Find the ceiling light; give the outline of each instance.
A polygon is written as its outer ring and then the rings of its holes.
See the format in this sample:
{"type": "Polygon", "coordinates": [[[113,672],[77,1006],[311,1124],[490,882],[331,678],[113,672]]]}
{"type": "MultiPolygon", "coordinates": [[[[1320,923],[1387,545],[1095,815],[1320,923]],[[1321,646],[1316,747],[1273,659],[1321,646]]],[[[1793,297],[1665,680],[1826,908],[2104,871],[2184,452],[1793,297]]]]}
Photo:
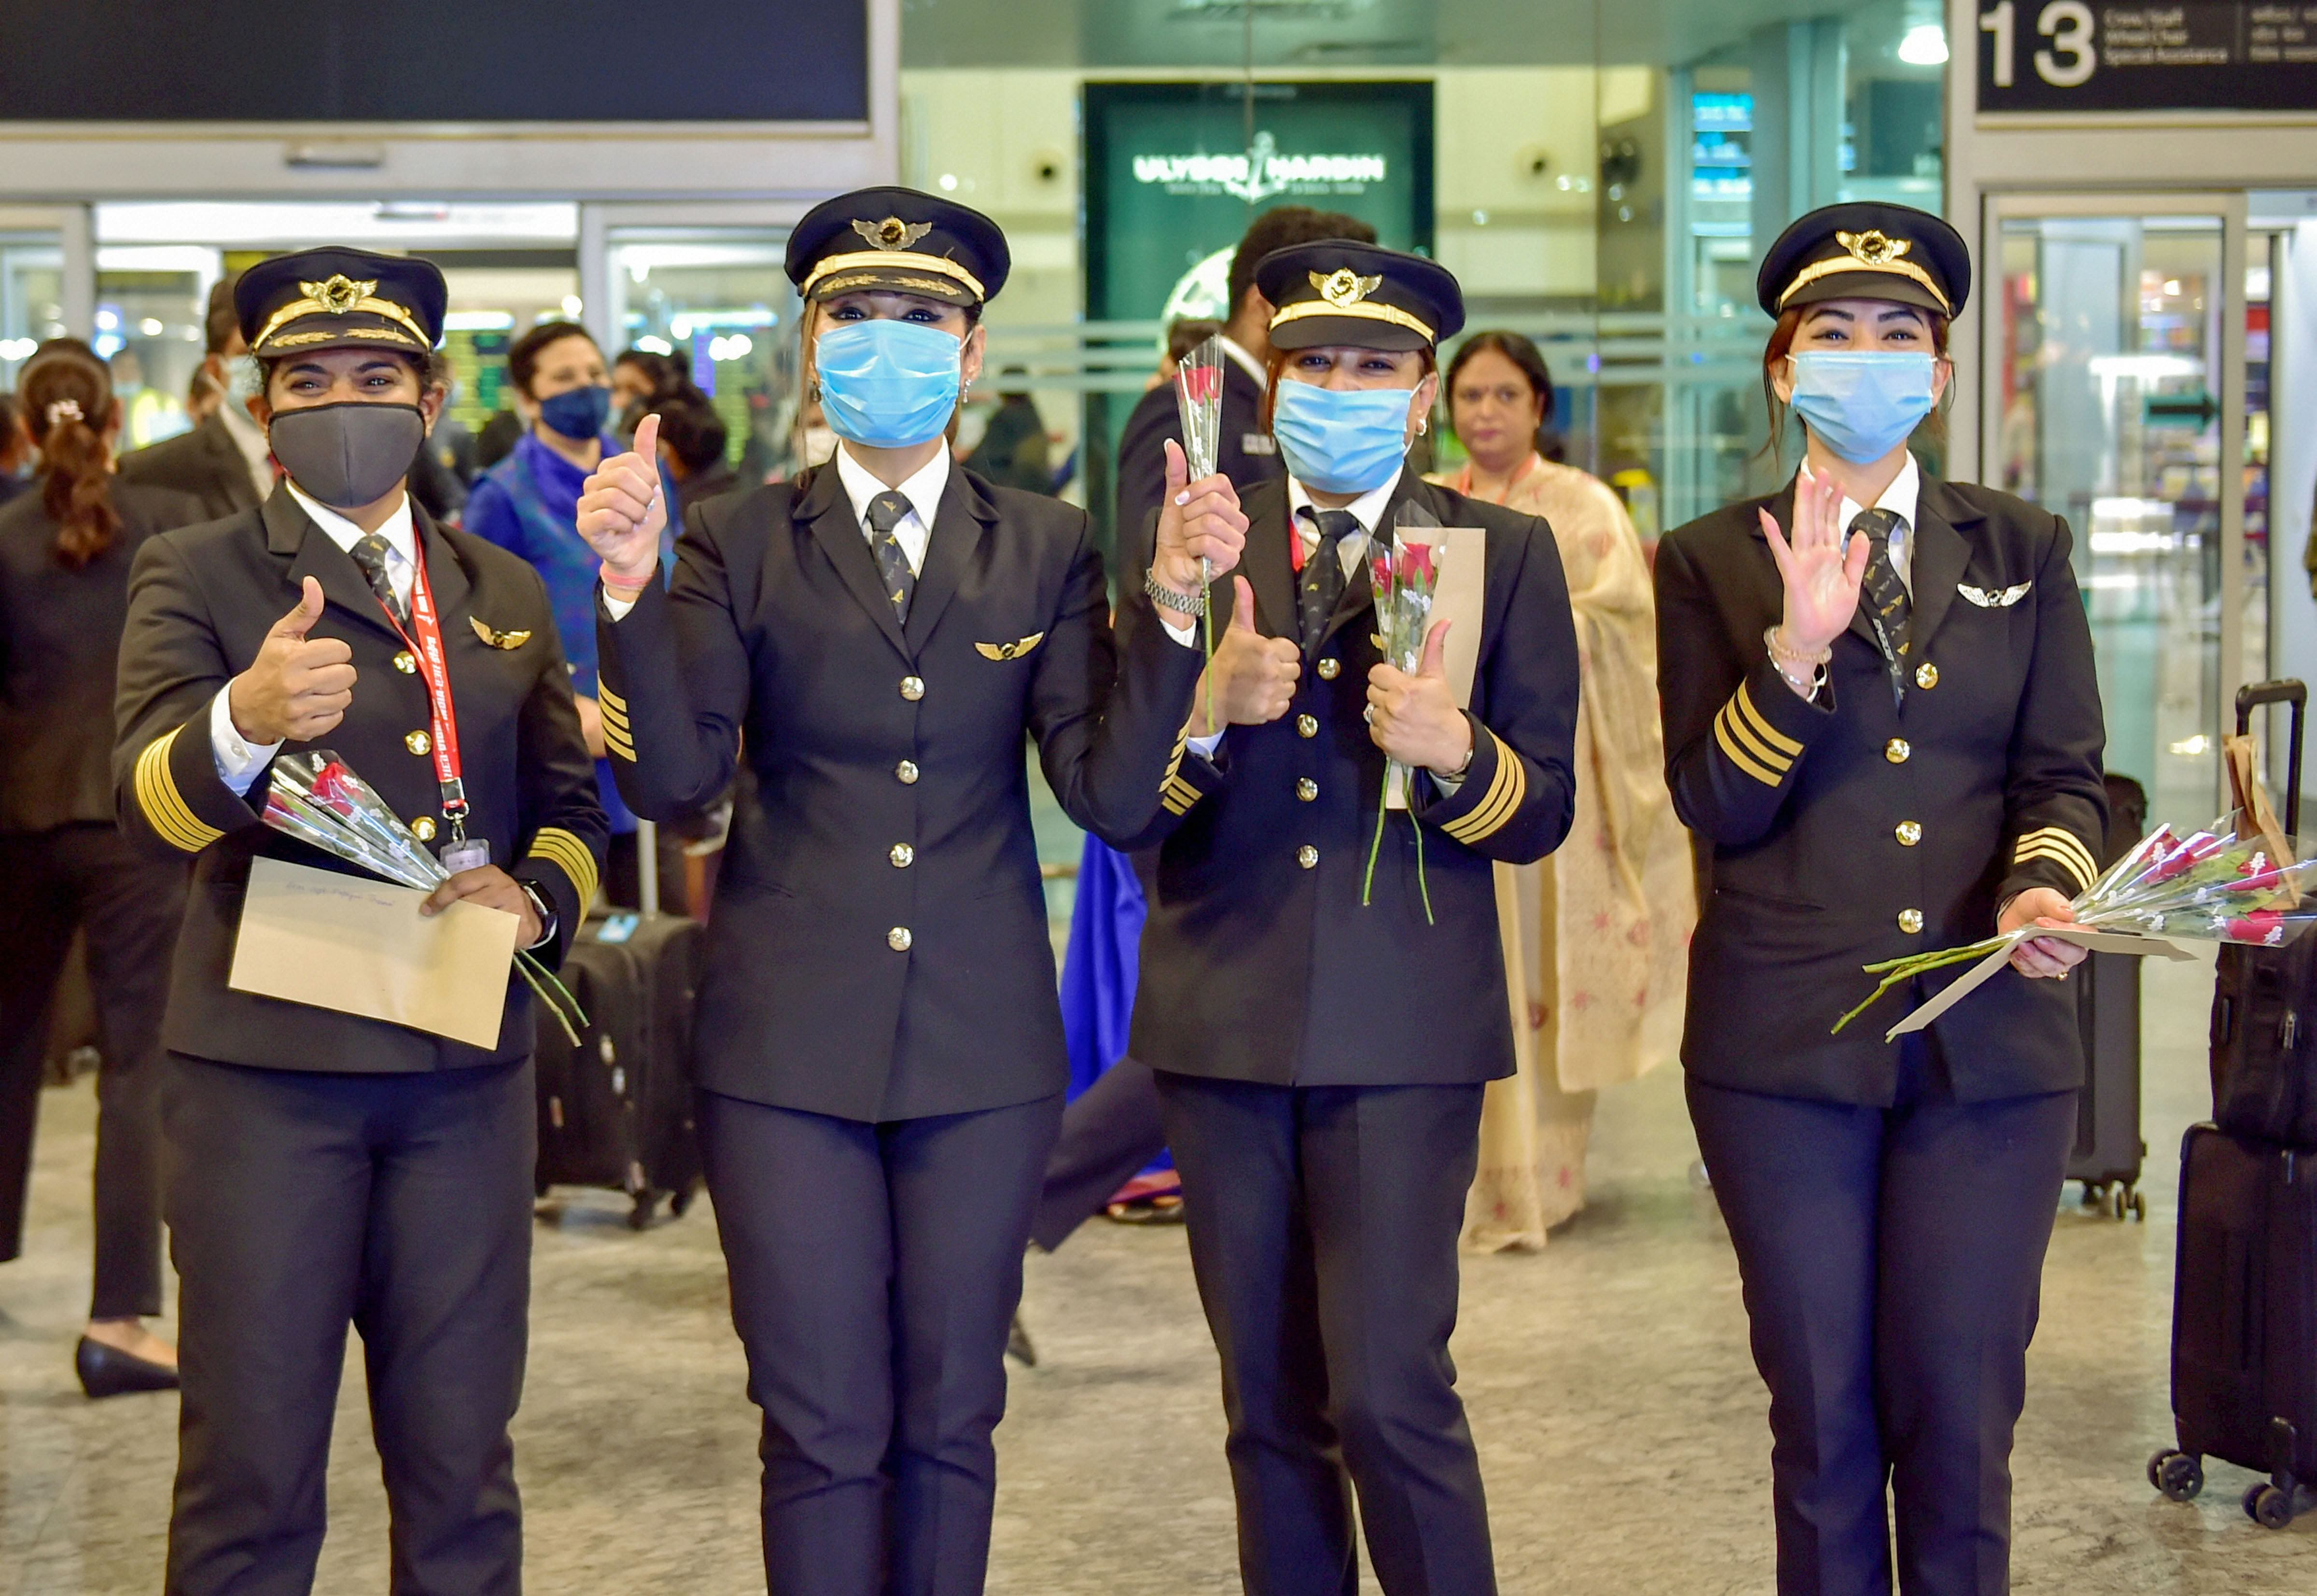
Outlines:
{"type": "Polygon", "coordinates": [[[1899,59],[1909,65],[1928,67],[1946,65],[1949,58],[1949,51],[1943,27],[1937,22],[1925,22],[1910,27],[1902,38],[1897,49],[1899,59]]]}

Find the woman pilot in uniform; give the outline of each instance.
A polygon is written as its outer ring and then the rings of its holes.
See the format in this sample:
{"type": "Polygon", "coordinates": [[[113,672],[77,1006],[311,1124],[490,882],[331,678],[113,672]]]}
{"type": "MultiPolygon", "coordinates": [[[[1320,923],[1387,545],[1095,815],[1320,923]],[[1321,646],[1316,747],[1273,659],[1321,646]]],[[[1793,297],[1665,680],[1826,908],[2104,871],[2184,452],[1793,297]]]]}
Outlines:
{"type": "Polygon", "coordinates": [[[2051,938],[2022,941],[2007,971],[1919,1032],[1886,1044],[1887,1027],[1948,978],[1933,977],[1834,1035],[1831,1027],[1869,988],[1862,964],[2070,919],[2069,899],[2091,883],[2105,827],[2101,709],[2066,524],[2015,497],[1924,474],[1907,443],[1951,381],[1946,339],[1970,287],[1966,246],[1945,221],[1906,207],[1860,203],[1823,208],[1792,225],[1767,253],[1758,292],[1776,325],[1765,354],[1766,387],[1803,426],[1806,456],[1794,482],[1773,498],[1728,507],[1668,533],[1655,563],[1668,777],[1680,818],[1712,847],[1711,881],[1694,941],[1684,1057],[1695,1131],[1738,1254],[1757,1363],[1771,1392],[1772,1471],[1781,1596],[1890,1592],[1894,1506],[1898,1586],[1909,1596],[1979,1596],[2005,1588],[2010,1529],[2008,1457],[2082,1068],[2074,992],[2061,982],[2083,951],[2051,938]]]}
{"type": "Polygon", "coordinates": [[[983,356],[979,315],[1009,266],[1004,235],[978,211],[903,188],[840,195],[809,212],[792,235],[787,268],[807,300],[805,373],[842,445],[832,462],[786,483],[694,507],[666,589],[653,578],[663,510],[648,417],[633,453],[605,462],[581,499],[580,529],[604,559],[599,618],[603,724],[622,794],[643,816],[667,819],[722,791],[745,745],[761,795],[733,835],[710,935],[695,1056],[706,1165],[764,1434],[763,1515],[768,1586],[774,1593],[978,1592],[988,1556],[1005,1350],[1033,1205],[1060,1115],[1067,1062],[1028,802],[1025,731],[1065,811],[1105,838],[1136,832],[1157,812],[1202,665],[1192,620],[1203,596],[1200,560],[1230,569],[1245,527],[1225,478],[1176,487],[1148,569],[1128,571],[1114,641],[1106,587],[1084,513],[1045,497],[991,486],[953,463],[945,431],[983,356]]]}
{"type": "Polygon", "coordinates": [[[349,1323],[362,1332],[371,1419],[392,1520],[392,1589],[457,1596],[519,1590],[522,1530],[508,1432],[524,1371],[535,1142],[529,992],[511,979],[495,1045],[480,1047],[383,1021],[237,991],[230,976],[254,860],[345,867],[262,823],[269,767],[282,749],[335,749],[425,841],[488,843],[489,862],[459,869],[430,904],[462,899],[515,917],[515,944],[559,958],[595,893],[606,829],[541,580],[520,558],[436,523],[411,502],[405,480],[447,393],[436,356],[446,287],[431,263],[329,248],[272,258],[238,279],[235,306],[263,387],[251,407],[285,476],[261,507],[148,539],[137,556],[120,662],[114,776],[123,833],[161,856],[196,861],[166,1015],[162,1116],[172,1252],[180,1278],[182,1435],[165,1587],[171,1596],[309,1589],[325,1530],[324,1486],[349,1323]]]}

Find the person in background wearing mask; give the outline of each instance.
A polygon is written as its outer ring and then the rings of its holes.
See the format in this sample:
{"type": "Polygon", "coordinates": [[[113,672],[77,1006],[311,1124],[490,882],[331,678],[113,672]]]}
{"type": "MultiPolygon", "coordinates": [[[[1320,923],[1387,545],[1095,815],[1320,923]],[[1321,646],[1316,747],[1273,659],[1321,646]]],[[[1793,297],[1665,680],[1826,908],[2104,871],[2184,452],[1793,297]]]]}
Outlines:
{"type": "Polygon", "coordinates": [[[1497,874],[1518,1064],[1515,1077],[1490,1084],[1481,1118],[1480,1170],[1468,1204],[1465,1246],[1477,1251],[1544,1246],[1548,1232],[1586,1206],[1586,1156],[1598,1089],[1635,1078],[1677,1051],[1686,950],[1695,917],[1689,838],[1672,813],[1658,721],[1654,611],[1649,567],[1632,520],[1613,489],[1586,472],[1546,459],[1555,396],[1550,372],[1534,344],[1516,332],[1484,331],[1466,337],[1447,366],[1444,386],[1455,436],[1470,458],[1456,474],[1428,479],[1472,498],[1540,517],[1550,526],[1570,591],[1581,657],[1577,805],[1570,846],[1532,865],[1499,865],[1497,874]]]}
{"type": "Polygon", "coordinates": [[[577,501],[587,475],[619,445],[606,435],[614,392],[603,356],[592,336],[575,322],[550,321],[534,327],[511,345],[506,357],[510,386],[529,428],[506,458],[478,478],[469,496],[461,523],[465,530],[518,555],[536,568],[547,586],[588,749],[596,757],[599,796],[610,820],[613,839],[604,882],[610,901],[631,908],[638,902],[637,819],[620,799],[606,755],[597,697],[597,653],[593,606],[598,560],[577,531],[577,501]]]}
{"type": "Polygon", "coordinates": [[[639,427],[639,453],[605,462],[583,499],[581,527],[603,557],[604,720],[622,789],[640,811],[667,819],[718,794],[746,752],[761,795],[735,823],[709,934],[696,1034],[700,1133],[755,1403],[764,1411],[762,1507],[768,1589],[776,1596],[970,1596],[984,1588],[1008,1319],[1019,1296],[1030,1208],[1060,1116],[1066,1063],[1023,750],[1028,737],[1064,810],[1082,827],[1119,836],[1158,812],[1202,664],[1195,627],[1202,558],[1233,567],[1245,527],[1224,479],[1186,484],[1179,453],[1151,563],[1129,574],[1116,626],[1086,514],[1051,498],[990,486],[955,464],[944,435],[984,356],[980,309],[1005,283],[1010,254],[995,222],[946,199],[890,186],[841,195],[808,211],[790,236],[786,265],[806,304],[804,372],[843,444],[829,467],[693,509],[671,583],[658,578],[665,493],[649,459],[657,421],[639,427]]]}
{"type": "Polygon", "coordinates": [[[800,472],[828,463],[837,452],[838,436],[829,426],[819,399],[809,397],[799,408],[793,431],[800,472]]]}
{"type": "Polygon", "coordinates": [[[104,364],[79,340],[54,340],[39,347],[23,367],[22,393],[40,462],[35,489],[0,511],[0,1260],[18,1256],[41,1077],[45,1015],[76,927],[85,931],[102,1043],[95,1175],[94,1298],[75,1364],[89,1397],[176,1385],[176,1352],[142,1323],[162,1311],[158,1089],[162,1009],[186,890],[183,861],[151,861],[124,841],[115,828],[110,768],[115,662],[126,615],[131,560],[147,538],[200,518],[193,503],[168,490],[119,482],[110,470],[121,418],[104,364]]]}
{"type": "Polygon", "coordinates": [[[118,474],[127,482],[166,489],[192,497],[201,507],[200,519],[220,518],[258,506],[273,490],[275,476],[264,430],[249,412],[249,402],[256,394],[256,369],[249,361],[234,308],[235,279],[224,278],[212,286],[205,318],[206,352],[197,377],[219,397],[217,408],[188,432],[121,456],[118,474]]]}
{"type": "Polygon", "coordinates": [[[1288,475],[1249,494],[1247,571],[1218,587],[1232,613],[1211,668],[1214,696],[1194,698],[1186,750],[1157,823],[1128,846],[1156,847],[1130,1048],[1156,1074],[1166,1135],[1182,1177],[1193,1266],[1222,1365],[1243,1583],[1251,1596],[1355,1589],[1354,1490],[1376,1582],[1387,1596],[1488,1596],[1497,1588],[1480,1468],[1447,1352],[1458,1307],[1458,1246],[1486,1081],[1512,1074],[1515,1063],[1493,869],[1539,859],[1561,844],[1574,811],[1579,665],[1568,591],[1545,523],[1419,480],[1407,458],[1436,399],[1436,346],[1464,320],[1458,281],[1436,262],[1354,242],[1314,242],[1273,252],[1253,273],[1272,314],[1266,418],[1288,475]],[[1391,546],[1404,510],[1423,524],[1484,531],[1483,614],[1434,624],[1412,675],[1381,658],[1368,560],[1391,546]],[[1450,630],[1480,627],[1469,708],[1460,706],[1445,662],[1450,630]],[[1408,808],[1379,817],[1388,758],[1410,773],[1408,808]]]}
{"type": "Polygon", "coordinates": [[[1755,1359],[1768,1389],[1778,1592],[1889,1592],[1894,1566],[1905,1596],[1982,1596],[2008,1586],[2012,1435],[2025,1401],[2026,1352],[2084,1075],[2076,992],[2061,982],[2085,950],[2048,937],[2020,940],[2008,969],[1920,1031],[1886,1042],[1886,1028],[1959,969],[1834,1034],[1875,962],[2073,919],[2070,899],[2092,883],[2106,829],[2102,716],[2089,632],[2063,521],[2008,494],[1925,475],[1908,445],[1952,380],[1946,336],[1971,288],[1967,246],[1945,220],[1906,206],[1850,202],[1803,216],[1769,247],[1757,279],[1761,307],[1776,319],[1762,363],[1774,427],[1790,408],[1804,426],[1805,457],[1794,482],[1773,498],[1733,504],[1668,533],[1655,566],[1666,769],[1677,811],[1709,852],[1710,883],[1692,947],[1684,1059],[1692,1122],[1740,1266],[1755,1359]]]}
{"type": "Polygon", "coordinates": [[[521,1526],[509,1430],[524,1363],[536,1140],[531,994],[512,976],[494,1046],[236,991],[228,979],[253,859],[347,868],[262,823],[269,767],[282,749],[335,749],[425,843],[469,855],[418,913],[464,901],[514,917],[515,945],[558,963],[595,892],[605,828],[546,596],[534,570],[487,542],[440,525],[410,501],[405,480],[444,398],[435,345],[447,295],[433,264],[354,249],[320,249],[262,262],[237,284],[237,313],[264,381],[252,408],[286,475],[261,508],[148,539],[136,558],[121,661],[112,773],[122,833],[141,848],[196,866],[164,1022],[166,1210],[180,1282],[181,1439],[165,1588],[173,1596],[309,1591],[326,1529],[324,1482],[350,1323],[361,1331],[371,1419],[393,1524],[391,1585],[408,1592],[513,1592],[520,1588],[521,1526]]]}
{"type": "Polygon", "coordinates": [[[631,346],[622,351],[613,363],[611,378],[613,392],[612,409],[616,435],[623,440],[630,438],[644,416],[657,409],[668,399],[688,392],[698,394],[682,362],[673,355],[631,346]]]}

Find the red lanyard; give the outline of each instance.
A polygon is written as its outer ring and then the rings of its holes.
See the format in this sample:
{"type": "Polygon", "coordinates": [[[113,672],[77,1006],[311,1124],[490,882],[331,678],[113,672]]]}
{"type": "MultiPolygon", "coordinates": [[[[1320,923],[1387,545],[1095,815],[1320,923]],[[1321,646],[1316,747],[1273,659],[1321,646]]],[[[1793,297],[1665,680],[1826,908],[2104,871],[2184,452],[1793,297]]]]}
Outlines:
{"type": "Polygon", "coordinates": [[[426,679],[431,724],[431,750],[441,788],[443,811],[454,844],[464,841],[464,820],[470,810],[464,795],[454,704],[439,619],[433,599],[425,556],[414,526],[414,546],[418,552],[410,597],[411,623],[407,629],[388,611],[389,621],[416,657],[426,679]]]}

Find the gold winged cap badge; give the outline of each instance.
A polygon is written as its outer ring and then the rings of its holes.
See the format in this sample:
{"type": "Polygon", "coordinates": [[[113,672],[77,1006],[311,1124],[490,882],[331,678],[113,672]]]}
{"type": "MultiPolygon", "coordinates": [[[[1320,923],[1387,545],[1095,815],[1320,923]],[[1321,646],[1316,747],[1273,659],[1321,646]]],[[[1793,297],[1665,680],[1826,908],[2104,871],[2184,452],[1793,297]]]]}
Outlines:
{"type": "Polygon", "coordinates": [[[1856,260],[1867,265],[1881,265],[1904,258],[1911,250],[1910,240],[1891,238],[1878,229],[1871,229],[1862,234],[1837,232],[1837,240],[1856,260]]]}
{"type": "Polygon", "coordinates": [[[851,225],[856,233],[872,245],[888,251],[906,250],[913,247],[932,230],[932,224],[909,224],[893,215],[876,222],[855,219],[851,225]]]}
{"type": "Polygon", "coordinates": [[[353,311],[362,299],[374,295],[378,285],[376,281],[354,281],[342,274],[335,274],[323,282],[300,282],[300,291],[327,312],[341,315],[353,311]]]}
{"type": "Polygon", "coordinates": [[[1361,275],[1347,268],[1341,268],[1325,276],[1314,271],[1308,273],[1312,285],[1328,303],[1337,308],[1344,308],[1360,302],[1382,284],[1382,275],[1361,275]]]}

